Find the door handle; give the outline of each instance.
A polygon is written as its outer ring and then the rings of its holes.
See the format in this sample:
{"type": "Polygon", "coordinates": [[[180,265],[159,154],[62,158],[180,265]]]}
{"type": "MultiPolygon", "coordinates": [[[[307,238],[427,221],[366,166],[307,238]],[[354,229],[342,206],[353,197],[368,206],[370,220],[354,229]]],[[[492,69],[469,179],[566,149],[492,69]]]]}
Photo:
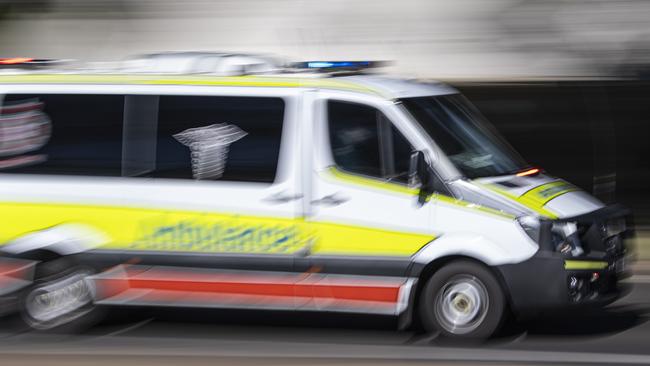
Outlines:
{"type": "Polygon", "coordinates": [[[303,195],[297,194],[289,194],[285,192],[278,192],[267,197],[263,198],[263,201],[273,204],[278,204],[287,203],[296,200],[300,199],[304,196],[303,195]]]}
{"type": "Polygon", "coordinates": [[[337,206],[342,204],[348,201],[350,199],[338,193],[334,193],[334,194],[327,195],[319,199],[311,201],[312,204],[316,205],[333,206],[337,206]]]}

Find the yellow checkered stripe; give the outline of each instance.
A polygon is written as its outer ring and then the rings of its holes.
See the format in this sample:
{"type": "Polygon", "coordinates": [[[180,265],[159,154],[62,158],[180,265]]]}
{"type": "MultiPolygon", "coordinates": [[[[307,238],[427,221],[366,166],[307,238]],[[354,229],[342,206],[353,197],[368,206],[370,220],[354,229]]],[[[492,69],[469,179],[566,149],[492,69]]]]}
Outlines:
{"type": "Polygon", "coordinates": [[[543,216],[554,219],[558,218],[557,214],[547,209],[545,205],[553,199],[563,194],[580,189],[575,186],[565,181],[558,180],[553,182],[546,183],[528,191],[523,194],[518,196],[507,191],[499,188],[494,184],[484,184],[483,186],[493,191],[511,199],[525,206],[535,212],[543,216]]]}
{"type": "Polygon", "coordinates": [[[522,195],[519,199],[524,199],[537,207],[541,207],[545,205],[554,198],[566,193],[579,190],[576,186],[564,181],[555,181],[540,186],[530,190],[522,195]]]}
{"type": "MultiPolygon", "coordinates": [[[[385,181],[373,178],[345,172],[333,166],[324,173],[325,177],[330,177],[337,180],[348,183],[373,189],[377,189],[400,194],[415,196],[419,195],[419,189],[406,186],[402,184],[385,181]]],[[[441,194],[435,194],[427,199],[432,200],[457,207],[509,219],[514,219],[514,216],[504,212],[451,197],[441,194]]]]}
{"type": "Polygon", "coordinates": [[[386,96],[380,89],[368,87],[351,82],[342,80],[330,79],[281,77],[275,76],[235,76],[231,77],[211,76],[190,76],[148,75],[108,74],[104,75],[90,74],[29,74],[25,75],[0,75],[0,84],[85,84],[112,85],[116,84],[137,85],[186,85],[209,86],[255,87],[316,88],[351,91],[375,95],[386,96]]]}

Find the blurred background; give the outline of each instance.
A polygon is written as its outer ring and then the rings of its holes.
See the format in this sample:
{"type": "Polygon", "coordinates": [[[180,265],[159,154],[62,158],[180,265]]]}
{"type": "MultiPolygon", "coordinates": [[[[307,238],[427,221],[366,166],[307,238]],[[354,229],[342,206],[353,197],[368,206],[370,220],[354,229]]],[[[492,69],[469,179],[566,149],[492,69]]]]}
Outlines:
{"type": "Polygon", "coordinates": [[[444,80],[464,92],[528,161],[572,182],[608,202],[621,202],[634,210],[638,235],[636,245],[638,260],[650,260],[650,79],[650,0],[399,0],[334,0],[320,1],[298,0],[0,0],[0,55],[97,61],[121,60],[131,55],[163,51],[186,51],[195,50],[262,53],[283,56],[289,61],[330,59],[388,60],[393,62],[385,71],[410,78],[444,80]]]}
{"type": "Polygon", "coordinates": [[[311,1],[307,0],[226,0],[210,1],[188,0],[0,0],[0,37],[3,55],[21,55],[37,53],[43,57],[91,60],[109,60],[137,53],[173,50],[219,50],[272,53],[294,59],[378,59],[395,61],[394,71],[417,77],[502,80],[516,78],[567,78],[615,76],[642,77],[647,67],[650,4],[643,0],[549,0],[545,1],[507,0],[354,0],[311,1]]]}
{"type": "Polygon", "coordinates": [[[122,60],[131,55],[164,51],[206,50],[271,54],[293,61],[315,59],[363,59],[392,61],[386,72],[412,78],[445,80],[462,90],[529,161],[567,179],[607,201],[618,201],[634,208],[639,226],[650,222],[650,171],[647,139],[650,131],[647,121],[650,116],[650,2],[642,0],[559,0],[537,1],[515,0],[355,0],[226,0],[210,1],[188,0],[0,0],[0,53],[3,57],[22,56],[93,61],[122,60]]]}

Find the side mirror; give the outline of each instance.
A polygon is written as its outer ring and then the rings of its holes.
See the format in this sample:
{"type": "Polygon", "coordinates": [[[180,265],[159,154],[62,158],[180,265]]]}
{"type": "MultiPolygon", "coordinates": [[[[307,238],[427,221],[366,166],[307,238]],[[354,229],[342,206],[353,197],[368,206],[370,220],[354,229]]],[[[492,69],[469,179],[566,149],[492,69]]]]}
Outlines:
{"type": "Polygon", "coordinates": [[[423,205],[434,190],[434,181],[435,177],[428,164],[422,151],[413,151],[410,158],[409,174],[409,178],[408,182],[410,187],[419,188],[418,201],[418,205],[423,205]]]}

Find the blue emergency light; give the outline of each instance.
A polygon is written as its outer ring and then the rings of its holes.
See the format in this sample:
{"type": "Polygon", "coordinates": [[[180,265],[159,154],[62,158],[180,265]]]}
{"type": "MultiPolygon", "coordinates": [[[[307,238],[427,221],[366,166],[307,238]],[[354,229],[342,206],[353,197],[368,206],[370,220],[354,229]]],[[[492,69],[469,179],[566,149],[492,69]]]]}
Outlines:
{"type": "Polygon", "coordinates": [[[306,63],[307,68],[365,68],[370,66],[370,61],[312,61],[306,63]]]}
{"type": "Polygon", "coordinates": [[[300,69],[311,69],[331,71],[340,70],[350,71],[376,67],[383,66],[384,62],[370,61],[307,61],[294,64],[293,67],[300,69]]]}

